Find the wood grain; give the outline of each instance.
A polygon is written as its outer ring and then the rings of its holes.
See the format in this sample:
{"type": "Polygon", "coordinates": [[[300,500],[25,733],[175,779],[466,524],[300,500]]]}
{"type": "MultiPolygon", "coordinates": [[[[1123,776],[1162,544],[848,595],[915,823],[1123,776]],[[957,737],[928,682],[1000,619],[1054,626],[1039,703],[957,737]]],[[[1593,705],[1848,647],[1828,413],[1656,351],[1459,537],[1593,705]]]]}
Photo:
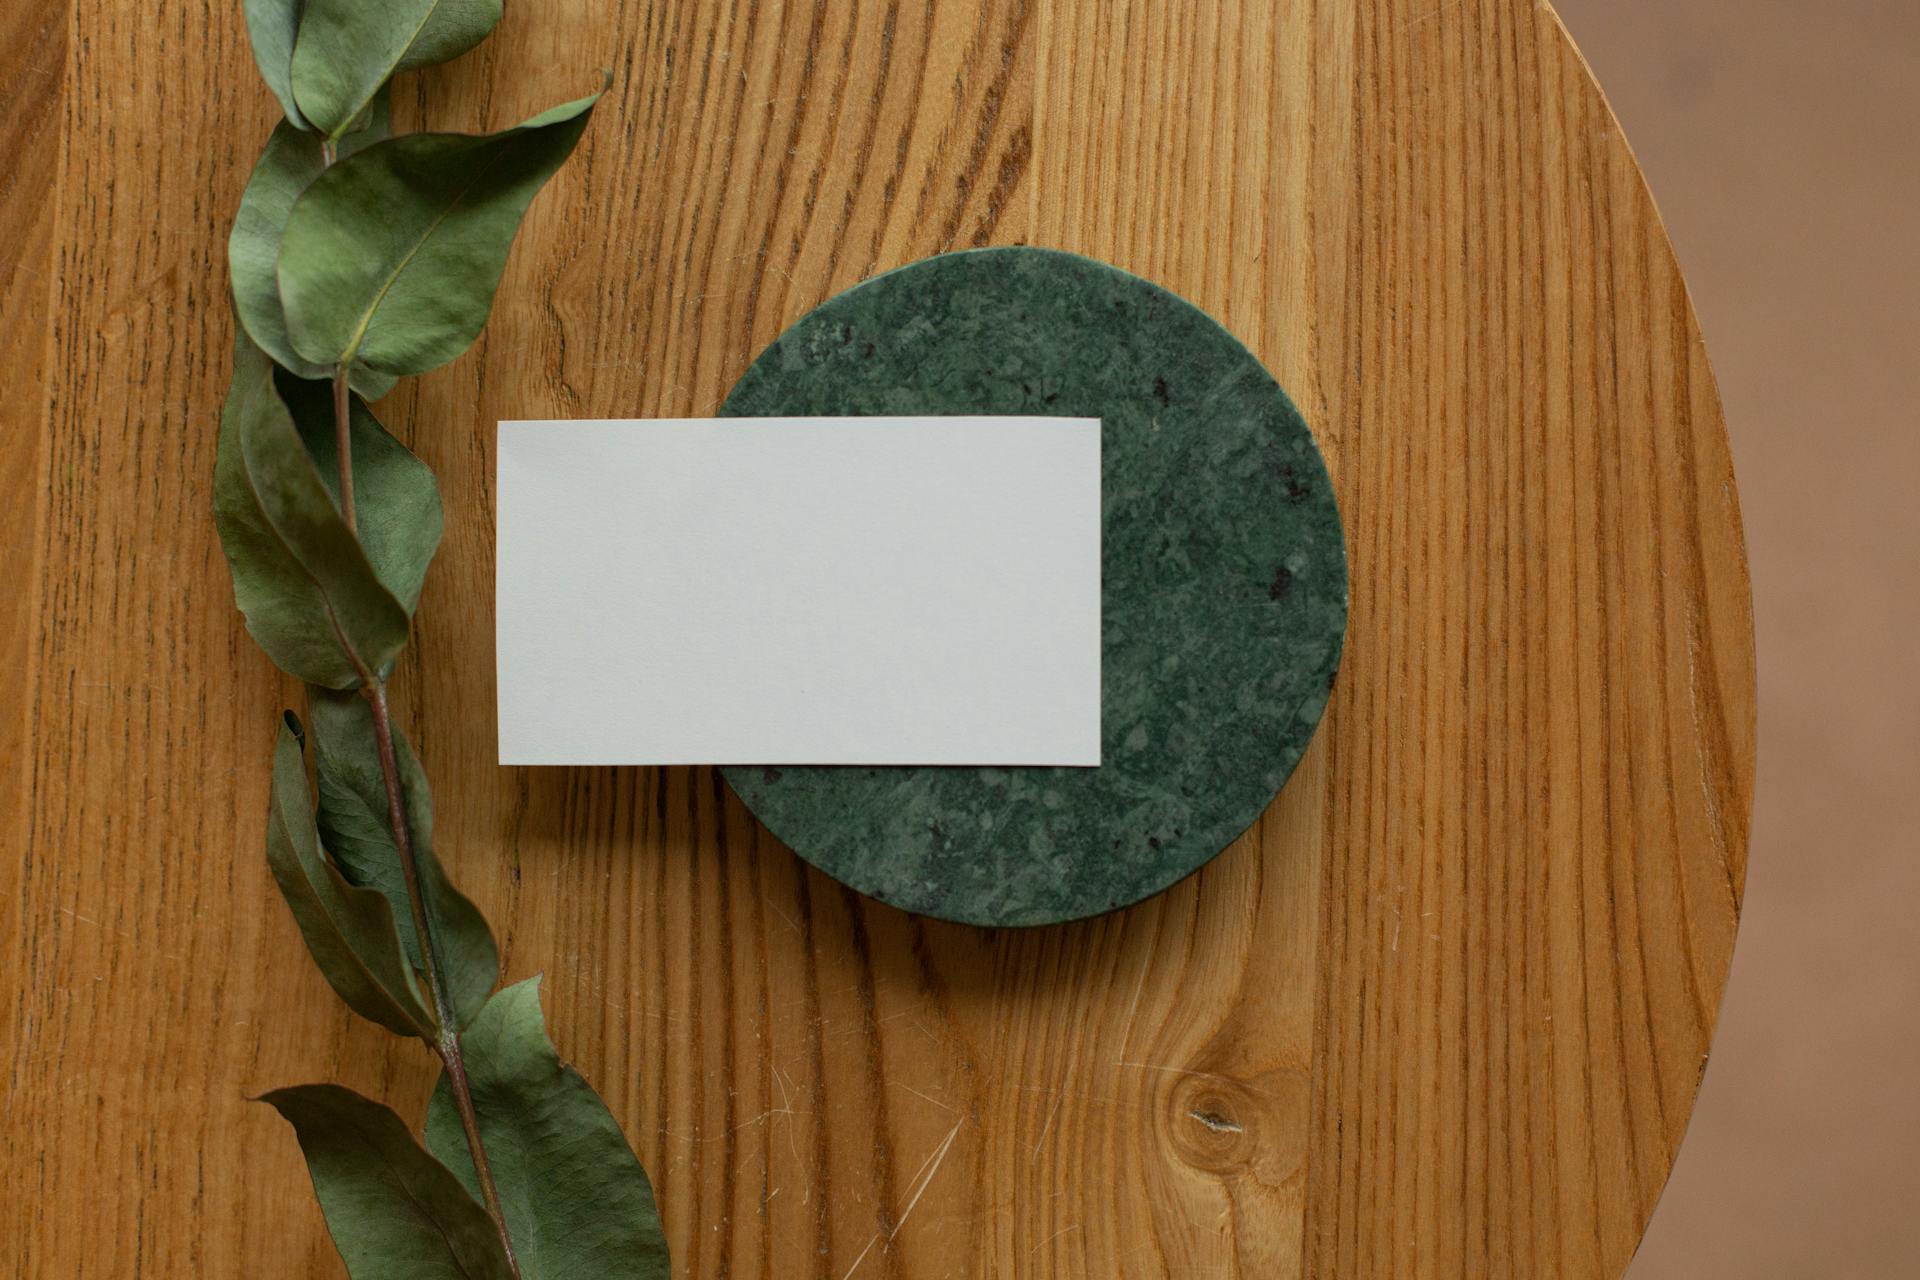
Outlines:
{"type": "MultiPolygon", "coordinates": [[[[652,1172],[684,1276],[1615,1276],[1626,1266],[1677,1149],[1708,1047],[1737,922],[1754,765],[1750,600],[1723,421],[1685,289],[1630,152],[1552,12],[1531,1],[973,0],[563,0],[511,7],[496,40],[399,91],[402,125],[498,126],[615,75],[583,151],[535,206],[475,353],[387,399],[379,412],[441,475],[449,528],[396,689],[438,792],[444,857],[497,924],[512,977],[543,970],[556,1039],[610,1100],[652,1172]],[[1070,247],[1150,276],[1222,317],[1294,392],[1329,452],[1352,542],[1353,632],[1327,724],[1291,786],[1256,828],[1201,874],[1135,910],[1068,928],[991,934],[901,916],[805,870],[704,770],[504,770],[493,764],[490,425],[497,417],[705,415],[762,346],[814,303],[875,272],[950,247],[1015,241],[1070,247]]],[[[227,361],[224,230],[274,109],[253,75],[238,5],[69,3],[0,21],[10,135],[0,212],[8,552],[5,894],[14,927],[0,945],[8,1074],[0,1230],[24,1277],[340,1275],[288,1133],[247,1095],[284,1083],[335,1078],[417,1112],[432,1081],[426,1057],[345,1014],[308,965],[260,857],[273,718],[299,691],[273,674],[239,627],[208,514],[215,422],[227,361]]]]}

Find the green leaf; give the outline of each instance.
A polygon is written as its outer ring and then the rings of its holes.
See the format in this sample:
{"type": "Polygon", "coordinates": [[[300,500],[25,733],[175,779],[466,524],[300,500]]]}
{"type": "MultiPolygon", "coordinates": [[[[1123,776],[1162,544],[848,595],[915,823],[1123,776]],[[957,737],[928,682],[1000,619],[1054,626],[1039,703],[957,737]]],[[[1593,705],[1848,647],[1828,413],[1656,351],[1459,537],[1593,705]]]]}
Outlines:
{"type": "Polygon", "coordinates": [[[295,1129],[331,1236],[352,1280],[510,1280],[512,1274],[494,1223],[443,1164],[421,1149],[394,1111],[342,1087],[322,1084],[276,1090],[263,1096],[295,1129]]]}
{"type": "Polygon", "coordinates": [[[306,122],[295,102],[292,83],[292,57],[300,22],[301,0],[246,0],[245,12],[250,41],[258,67],[269,88],[282,105],[287,120],[294,128],[306,128],[306,122]]]}
{"type": "Polygon", "coordinates": [[[404,953],[389,900],[377,891],[350,883],[321,847],[305,772],[299,722],[290,713],[284,718],[274,755],[267,847],[269,865],[321,972],[345,1002],[358,1014],[395,1032],[433,1041],[435,1019],[429,1014],[404,953]]]}
{"type": "MultiPolygon", "coordinates": [[[[350,398],[350,436],[356,494],[358,542],[381,582],[412,615],[443,530],[443,508],[435,478],[430,468],[386,430],[358,396],[350,398]]],[[[302,440],[331,498],[339,504],[339,470],[331,386],[280,374],[275,385],[293,417],[302,440]]]]}
{"type": "MultiPolygon", "coordinates": [[[[577,1072],[560,1061],[544,1030],[536,977],[495,994],[463,1036],[464,1056],[482,1139],[525,1280],[667,1280],[670,1263],[652,1190],[644,1170],[602,1100],[577,1072]]],[[[478,1196],[478,1185],[450,1085],[443,1074],[429,1106],[425,1143],[478,1196]]]]}
{"type": "Polygon", "coordinates": [[[338,138],[394,74],[450,60],[471,49],[496,27],[502,12],[501,0],[307,0],[291,59],[291,84],[301,112],[325,134],[338,138]]]}
{"type": "Polygon", "coordinates": [[[252,635],[278,666],[304,681],[336,689],[356,687],[386,671],[407,642],[408,608],[384,583],[346,523],[276,386],[273,363],[241,332],[236,334],[233,381],[223,413],[215,467],[214,502],[216,522],[233,577],[236,602],[252,635]]]}
{"type": "Polygon", "coordinates": [[[458,357],[484,328],[515,232],[532,198],[571,152],[587,123],[597,95],[552,110],[493,136],[418,134],[381,141],[325,172],[299,197],[286,226],[277,270],[293,348],[304,359],[330,368],[353,362],[389,374],[420,374],[458,357]]]}
{"type": "MultiPolygon", "coordinates": [[[[389,819],[389,809],[370,707],[365,698],[313,688],[310,692],[318,776],[320,834],[350,881],[380,891],[391,904],[403,944],[416,969],[420,967],[420,951],[403,869],[389,819]]],[[[394,741],[411,846],[436,957],[458,1023],[463,1026],[481,1011],[499,976],[499,957],[491,931],[477,907],[451,884],[432,848],[432,800],[425,775],[409,745],[395,729],[394,741]]]]}
{"type": "MultiPolygon", "coordinates": [[[[298,197],[326,167],[320,139],[284,121],[275,128],[246,186],[229,239],[229,260],[236,311],[253,342],[289,372],[306,379],[330,379],[333,369],[300,357],[289,344],[276,271],[285,224],[298,197]]],[[[390,116],[385,92],[377,97],[361,128],[349,133],[339,147],[342,158],[390,135],[390,116]]],[[[377,399],[393,387],[392,377],[355,369],[353,386],[369,399],[377,399]]]]}

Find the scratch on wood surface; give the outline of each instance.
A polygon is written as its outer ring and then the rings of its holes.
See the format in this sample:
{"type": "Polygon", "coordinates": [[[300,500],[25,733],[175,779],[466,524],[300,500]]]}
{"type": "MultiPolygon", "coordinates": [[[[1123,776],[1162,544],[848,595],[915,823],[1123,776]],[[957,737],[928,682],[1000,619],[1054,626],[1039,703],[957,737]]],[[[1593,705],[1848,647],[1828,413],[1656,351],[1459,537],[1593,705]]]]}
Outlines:
{"type": "Polygon", "coordinates": [[[1458,12],[1464,8],[1464,0],[1456,0],[1456,2],[1436,8],[1410,18],[1402,25],[1401,30],[1405,32],[1458,12]]]}
{"type": "Polygon", "coordinates": [[[964,1124],[964,1119],[957,1121],[946,1137],[923,1165],[921,1171],[915,1174],[916,1187],[888,1235],[889,1240],[897,1236],[940,1168],[964,1124]]]}
{"type": "MultiPolygon", "coordinates": [[[[911,1180],[909,1198],[891,1227],[883,1235],[890,1243],[900,1232],[939,1170],[965,1122],[964,1117],[956,1122],[943,1141],[939,1143],[911,1180]]],[[[883,1232],[876,1232],[841,1279],[846,1280],[855,1273],[876,1244],[881,1240],[883,1232]]]]}
{"type": "Polygon", "coordinates": [[[1032,1154],[1037,1157],[1044,1145],[1047,1136],[1064,1100],[1065,1092],[1061,1091],[1056,1094],[1053,1106],[1050,1110],[1039,1134],[1032,1154]]]}
{"type": "Polygon", "coordinates": [[[880,1239],[880,1234],[876,1232],[843,1276],[841,1280],[849,1280],[859,1268],[861,1264],[874,1246],[880,1239]]]}
{"type": "Polygon", "coordinates": [[[1689,604],[1686,652],[1687,661],[1688,708],[1692,724],[1701,793],[1707,819],[1707,826],[1718,862],[1725,872],[1730,906],[1737,904],[1738,892],[1733,867],[1733,861],[1719,803],[1714,791],[1717,763],[1712,757],[1712,739],[1702,703],[1698,656],[1703,643],[1698,604],[1689,604]]]}
{"type": "Polygon", "coordinates": [[[1057,1240],[1069,1234],[1083,1230],[1081,1224],[1071,1224],[1055,1231],[1034,1246],[1028,1255],[1029,1260],[1039,1257],[1043,1252],[1057,1240]]]}
{"type": "Polygon", "coordinates": [[[910,1093],[951,1114],[956,1114],[958,1109],[920,1090],[901,1083],[899,1087],[910,1093]]]}

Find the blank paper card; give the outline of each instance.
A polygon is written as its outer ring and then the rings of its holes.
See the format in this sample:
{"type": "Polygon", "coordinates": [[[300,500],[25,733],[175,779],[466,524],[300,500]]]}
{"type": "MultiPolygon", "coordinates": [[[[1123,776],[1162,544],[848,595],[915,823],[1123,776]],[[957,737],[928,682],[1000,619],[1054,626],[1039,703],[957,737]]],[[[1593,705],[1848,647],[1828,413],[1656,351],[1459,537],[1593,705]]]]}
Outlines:
{"type": "Polygon", "coordinates": [[[936,417],[502,422],[498,433],[497,622],[500,753],[502,764],[1098,765],[1100,753],[1100,427],[1097,420],[1023,417],[936,417]]]}

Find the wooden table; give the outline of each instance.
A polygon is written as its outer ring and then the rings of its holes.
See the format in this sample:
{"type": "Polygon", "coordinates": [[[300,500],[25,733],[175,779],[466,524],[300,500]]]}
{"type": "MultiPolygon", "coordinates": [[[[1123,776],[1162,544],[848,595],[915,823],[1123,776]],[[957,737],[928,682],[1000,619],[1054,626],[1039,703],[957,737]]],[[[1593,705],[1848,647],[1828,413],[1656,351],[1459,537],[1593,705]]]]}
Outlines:
{"type": "MultiPolygon", "coordinates": [[[[615,77],[581,154],[536,205],[476,352],[385,401],[382,415],[441,475],[449,528],[396,689],[436,785],[445,857],[497,924],[512,977],[544,970],[556,1039],[605,1093],[655,1176],[680,1273],[698,1277],[1615,1276],[1625,1268],[1674,1158],[1706,1056],[1737,924],[1754,768],[1754,674],[1748,585],[1720,405],[1680,274],[1628,148],[1552,11],[1534,0],[927,0],[690,0],[650,3],[516,3],[485,50],[398,91],[402,125],[494,126],[615,77]],[[1138,909],[1069,928],[993,934],[934,924],[867,903],[806,869],[760,829],[710,770],[501,770],[493,753],[490,452],[497,417],[706,415],[761,346],[820,299],[879,270],[953,247],[1016,241],[1071,248],[1150,276],[1220,316],[1298,397],[1329,454],[1352,538],[1353,630],[1329,718],[1297,777],[1255,830],[1197,877],[1138,909]]],[[[279,709],[298,700],[242,633],[208,514],[215,425],[228,359],[226,224],[275,110],[251,69],[238,3],[49,1],[0,16],[0,445],[4,698],[0,965],[7,1078],[0,1245],[27,1278],[340,1275],[289,1132],[249,1095],[282,1083],[337,1078],[417,1113],[433,1076],[426,1055],[347,1015],[310,966],[261,855],[269,749],[279,709]]]]}

